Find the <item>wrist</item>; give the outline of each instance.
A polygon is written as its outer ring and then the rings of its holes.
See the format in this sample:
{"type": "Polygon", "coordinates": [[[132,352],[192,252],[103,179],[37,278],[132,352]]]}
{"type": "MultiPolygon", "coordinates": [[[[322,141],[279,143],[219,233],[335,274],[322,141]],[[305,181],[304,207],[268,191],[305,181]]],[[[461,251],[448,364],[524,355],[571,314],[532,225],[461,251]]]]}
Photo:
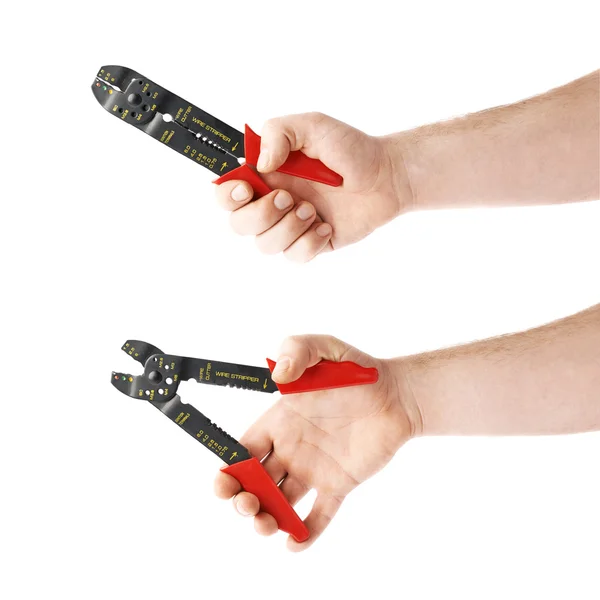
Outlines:
{"type": "Polygon", "coordinates": [[[400,215],[411,211],[415,209],[416,197],[407,162],[407,157],[409,154],[407,146],[410,144],[410,137],[407,132],[379,137],[385,154],[385,158],[389,165],[389,171],[391,175],[391,184],[393,192],[397,205],[397,214],[400,215]]]}
{"type": "Polygon", "coordinates": [[[411,357],[400,357],[384,361],[389,368],[397,399],[397,404],[400,411],[405,416],[408,421],[410,429],[410,438],[424,436],[424,422],[422,409],[419,402],[419,399],[413,388],[410,377],[411,371],[411,357]]]}
{"type": "Polygon", "coordinates": [[[467,345],[402,357],[395,359],[401,388],[416,417],[417,436],[455,435],[465,432],[464,425],[465,419],[472,418],[474,407],[460,401],[456,402],[456,398],[462,398],[468,395],[471,386],[469,374],[471,366],[468,361],[470,345],[467,345]]]}
{"type": "Polygon", "coordinates": [[[448,208],[467,204],[469,188],[465,189],[464,180],[460,173],[465,170],[465,161],[460,162],[460,158],[469,155],[470,137],[470,127],[468,119],[457,119],[452,121],[424,126],[385,137],[395,173],[395,186],[400,190],[407,185],[410,191],[410,202],[403,212],[410,210],[426,210],[448,208]]]}

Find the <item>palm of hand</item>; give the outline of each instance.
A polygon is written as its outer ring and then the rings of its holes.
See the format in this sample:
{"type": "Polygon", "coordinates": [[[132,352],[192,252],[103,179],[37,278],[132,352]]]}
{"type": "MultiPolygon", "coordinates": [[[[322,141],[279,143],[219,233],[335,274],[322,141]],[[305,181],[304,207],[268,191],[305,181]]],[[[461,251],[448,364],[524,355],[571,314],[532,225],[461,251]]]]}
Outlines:
{"type": "Polygon", "coordinates": [[[411,435],[409,421],[400,404],[396,386],[388,374],[384,363],[379,363],[380,380],[376,385],[332,390],[324,392],[285,396],[264,415],[265,423],[273,440],[273,448],[278,461],[287,471],[289,477],[293,477],[306,489],[315,489],[320,493],[340,500],[360,483],[381,469],[392,457],[397,450],[411,435]]]}
{"type": "Polygon", "coordinates": [[[307,201],[314,205],[319,219],[333,226],[333,234],[330,244],[335,249],[359,241],[380,226],[396,217],[401,210],[402,199],[395,188],[394,165],[382,139],[369,136],[347,125],[343,135],[324,139],[318,149],[318,157],[342,176],[344,181],[341,187],[333,187],[278,173],[272,173],[263,177],[272,188],[282,188],[288,190],[297,203],[307,201]]]}
{"type": "MultiPolygon", "coordinates": [[[[309,538],[301,544],[288,537],[288,547],[295,551],[304,550],[312,544],[327,527],[347,494],[360,483],[380,470],[409,438],[416,434],[417,413],[401,371],[393,361],[377,360],[338,340],[327,336],[302,336],[287,339],[282,346],[283,358],[294,357],[289,374],[284,376],[280,373],[278,379],[292,381],[306,368],[321,358],[338,361],[348,360],[366,367],[376,367],[380,378],[375,384],[284,396],[264,414],[240,439],[255,457],[263,457],[263,467],[280,488],[287,501],[293,506],[311,489],[317,490],[317,498],[304,522],[309,531],[309,538]]],[[[231,477],[221,474],[216,479],[215,491],[222,499],[235,496],[234,505],[241,514],[254,516],[254,526],[261,535],[271,535],[277,531],[278,523],[272,515],[260,511],[259,498],[240,489],[240,484],[231,477]]]]}

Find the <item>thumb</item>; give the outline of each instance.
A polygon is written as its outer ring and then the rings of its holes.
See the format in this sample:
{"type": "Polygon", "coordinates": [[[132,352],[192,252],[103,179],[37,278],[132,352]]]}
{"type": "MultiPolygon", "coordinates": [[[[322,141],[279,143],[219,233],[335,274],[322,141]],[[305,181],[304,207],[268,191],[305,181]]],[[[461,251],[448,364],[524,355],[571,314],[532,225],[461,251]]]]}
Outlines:
{"type": "Polygon", "coordinates": [[[265,173],[277,170],[287,159],[291,151],[301,150],[311,158],[318,158],[332,168],[329,164],[329,154],[332,158],[336,155],[333,150],[341,137],[349,134],[344,130],[353,129],[339,121],[321,113],[304,113],[272,119],[266,122],[261,132],[261,150],[257,164],[258,171],[265,173]]]}
{"type": "Polygon", "coordinates": [[[335,337],[322,335],[291,336],[283,342],[278,360],[272,375],[275,382],[280,383],[289,383],[299,378],[307,368],[313,366],[323,359],[335,361],[340,361],[351,347],[335,337]]]}

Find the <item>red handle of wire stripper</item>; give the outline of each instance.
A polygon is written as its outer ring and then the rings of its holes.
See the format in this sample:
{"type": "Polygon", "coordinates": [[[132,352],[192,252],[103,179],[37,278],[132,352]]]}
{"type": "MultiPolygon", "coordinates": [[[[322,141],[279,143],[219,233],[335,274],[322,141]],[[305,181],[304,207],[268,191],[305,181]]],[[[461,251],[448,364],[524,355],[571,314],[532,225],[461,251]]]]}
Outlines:
{"type": "MultiPolygon", "coordinates": [[[[371,384],[378,382],[378,370],[373,367],[367,368],[350,361],[337,362],[327,360],[323,360],[309,368],[296,380],[287,384],[276,383],[281,394],[304,393],[302,392],[318,391],[351,386],[371,384]]],[[[270,359],[266,360],[272,374],[276,363],[270,359]]]]}
{"type": "MultiPolygon", "coordinates": [[[[287,500],[280,489],[255,457],[223,468],[222,471],[229,474],[239,481],[244,490],[257,496],[261,510],[270,514],[276,519],[279,529],[292,535],[297,542],[302,542],[309,538],[309,531],[287,500]]],[[[324,360],[306,370],[296,381],[286,384],[276,384],[282,394],[307,392],[374,383],[378,381],[378,372],[376,368],[368,368],[349,361],[337,362],[324,360]]],[[[269,368],[272,373],[276,363],[267,358],[269,368]]]]}
{"type": "MultiPolygon", "coordinates": [[[[244,147],[246,163],[218,178],[214,183],[219,184],[231,180],[242,180],[249,183],[259,197],[268,194],[271,190],[256,171],[251,168],[256,166],[260,150],[261,138],[246,124],[245,129],[244,147]]],[[[336,187],[341,185],[343,181],[342,177],[324,165],[321,161],[309,157],[300,151],[291,151],[284,164],[276,171],[336,187]]]]}
{"type": "Polygon", "coordinates": [[[261,511],[267,512],[275,518],[279,529],[288,533],[298,542],[302,542],[309,538],[308,529],[285,497],[281,490],[267,472],[256,457],[221,468],[222,471],[234,477],[242,486],[244,490],[257,496],[261,511]]]}

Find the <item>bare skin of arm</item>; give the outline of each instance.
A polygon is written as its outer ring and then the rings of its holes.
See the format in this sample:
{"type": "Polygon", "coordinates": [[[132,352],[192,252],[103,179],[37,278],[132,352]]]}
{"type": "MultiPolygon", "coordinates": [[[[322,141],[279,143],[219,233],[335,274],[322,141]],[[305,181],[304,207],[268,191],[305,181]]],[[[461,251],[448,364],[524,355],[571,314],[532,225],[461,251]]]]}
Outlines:
{"type": "Polygon", "coordinates": [[[259,250],[271,254],[282,252],[292,260],[300,262],[311,260],[317,255],[358,241],[384,224],[408,211],[441,208],[545,204],[600,199],[600,88],[599,71],[570,83],[530,99],[384,137],[373,137],[333,118],[317,113],[286,116],[268,121],[262,131],[261,156],[257,167],[274,191],[251,202],[253,192],[248,183],[235,180],[217,187],[217,197],[222,206],[231,213],[231,223],[237,233],[255,236],[259,250]],[[291,150],[301,150],[313,158],[318,158],[345,178],[342,187],[334,188],[274,172],[286,159],[291,150]]]}
{"type": "MultiPolygon", "coordinates": [[[[440,435],[524,435],[574,433],[600,430],[600,304],[581,313],[536,329],[439,351],[387,360],[375,359],[334,338],[323,336],[304,336],[285,340],[273,377],[282,384],[298,378],[305,369],[322,359],[347,360],[378,368],[381,377],[376,385],[284,396],[259,419],[240,440],[261,460],[275,482],[283,481],[280,487],[292,505],[298,502],[309,489],[316,489],[318,496],[305,522],[310,532],[309,540],[299,544],[289,537],[288,548],[297,552],[308,548],[325,529],[349,492],[386,465],[401,446],[413,437],[440,435]]],[[[217,496],[233,499],[239,514],[255,517],[255,529],[262,535],[271,535],[278,530],[273,516],[261,511],[257,497],[242,491],[236,479],[219,472],[215,485],[217,496]]]]}
{"type": "Polygon", "coordinates": [[[399,359],[397,369],[404,374],[402,378],[417,403],[422,422],[415,427],[425,435],[522,435],[578,433],[600,429],[600,304],[581,313],[536,329],[430,353],[399,359]]]}
{"type": "Polygon", "coordinates": [[[392,136],[391,141],[399,158],[394,163],[404,160],[414,194],[413,205],[417,209],[490,206],[549,204],[596,199],[600,197],[600,143],[599,118],[600,71],[596,72],[566,85],[520,103],[499,107],[392,136]]]}

